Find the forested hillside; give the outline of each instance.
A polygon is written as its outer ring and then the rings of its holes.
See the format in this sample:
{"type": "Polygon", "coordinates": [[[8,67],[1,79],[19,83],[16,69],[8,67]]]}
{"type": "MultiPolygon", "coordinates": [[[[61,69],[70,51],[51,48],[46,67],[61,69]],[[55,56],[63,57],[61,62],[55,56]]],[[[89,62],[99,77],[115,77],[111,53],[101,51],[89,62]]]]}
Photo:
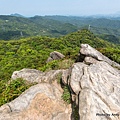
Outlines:
{"type": "Polygon", "coordinates": [[[45,18],[50,19],[56,20],[59,21],[66,23],[70,23],[80,27],[84,27],[86,25],[91,25],[91,26],[104,28],[119,29],[120,27],[120,20],[119,19],[115,20],[117,19],[108,18],[110,19],[106,18],[102,18],[92,17],[83,17],[69,16],[45,16],[45,18]]]}
{"type": "Polygon", "coordinates": [[[19,95],[23,91],[30,86],[32,85],[27,83],[27,87],[24,80],[22,84],[19,80],[12,82],[14,83],[8,84],[8,82],[13,72],[17,70],[19,70],[23,68],[34,68],[39,70],[44,71],[52,69],[64,69],[68,68],[72,65],[71,64],[75,62],[80,48],[80,44],[85,43],[89,44],[90,45],[100,51],[111,59],[119,63],[120,63],[120,50],[119,46],[117,46],[111,43],[105,41],[95,36],[94,34],[87,30],[80,30],[80,31],[72,33],[62,37],[56,38],[52,38],[44,36],[45,37],[32,37],[24,38],[19,40],[1,41],[0,42],[0,99],[0,105],[10,101],[19,95]],[[46,61],[49,56],[50,52],[54,52],[52,51],[58,51],[62,53],[66,56],[63,60],[53,61],[49,63],[46,63],[46,61]]]}
{"type": "Polygon", "coordinates": [[[109,18],[95,17],[97,16],[91,17],[93,16],[89,17],[84,17],[68,16],[44,16],[49,19],[57,20],[64,23],[70,23],[74,25],[79,27],[81,29],[85,28],[86,29],[90,29],[91,31],[92,32],[102,38],[103,38],[108,41],[111,42],[120,44],[120,19],[118,18],[109,18]]]}
{"type": "Polygon", "coordinates": [[[75,32],[75,31],[83,29],[88,29],[96,35],[101,38],[105,40],[116,44],[120,44],[120,19],[118,18],[106,18],[88,17],[84,17],[66,16],[36,16],[28,18],[16,14],[16,15],[7,16],[3,15],[0,16],[0,40],[3,40],[18,39],[33,36],[41,36],[58,37],[66,35],[69,33],[75,32]]]}
{"type": "Polygon", "coordinates": [[[62,35],[66,35],[67,34],[78,30],[79,29],[75,26],[69,23],[63,23],[59,21],[47,19],[47,18],[37,16],[30,18],[21,17],[11,16],[0,15],[0,39],[3,40],[17,39],[26,37],[31,36],[52,36],[57,37],[62,35]]]}

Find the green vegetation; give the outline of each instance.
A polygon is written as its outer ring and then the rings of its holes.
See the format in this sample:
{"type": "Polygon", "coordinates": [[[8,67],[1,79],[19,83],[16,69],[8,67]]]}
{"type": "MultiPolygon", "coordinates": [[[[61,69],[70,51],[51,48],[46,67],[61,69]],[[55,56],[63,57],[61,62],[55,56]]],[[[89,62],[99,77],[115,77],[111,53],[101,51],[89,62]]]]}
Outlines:
{"type": "Polygon", "coordinates": [[[57,37],[62,35],[66,35],[67,34],[78,30],[77,26],[75,26],[69,23],[63,23],[59,21],[48,19],[40,16],[30,17],[32,18],[18,17],[14,16],[0,15],[0,39],[3,40],[18,39],[33,36],[52,36],[57,37]]]}
{"type": "Polygon", "coordinates": [[[1,80],[0,83],[0,106],[8,102],[9,102],[17,97],[21,94],[23,93],[21,92],[23,92],[31,86],[35,84],[36,83],[33,84],[29,83],[24,80],[20,79],[15,79],[17,80],[10,81],[6,83],[4,83],[6,82],[1,80]]]}
{"type": "Polygon", "coordinates": [[[120,41],[119,37],[117,37],[114,35],[110,35],[110,33],[108,34],[104,34],[98,35],[99,37],[107,41],[117,44],[119,43],[120,45],[120,41]]]}
{"type": "Polygon", "coordinates": [[[48,19],[56,20],[64,23],[68,23],[72,24],[76,26],[80,29],[84,29],[82,28],[88,29],[88,28],[90,24],[90,31],[91,31],[96,35],[97,35],[103,39],[107,41],[115,43],[120,44],[120,19],[109,18],[95,17],[97,16],[93,17],[92,16],[90,17],[83,17],[67,16],[44,16],[48,19]]]}
{"type": "Polygon", "coordinates": [[[76,105],[75,101],[72,105],[72,109],[73,111],[72,115],[75,120],[79,120],[80,119],[79,116],[80,118],[79,113],[79,107],[80,106],[76,105]]]}
{"type": "Polygon", "coordinates": [[[101,52],[106,56],[112,60],[115,61],[120,64],[120,49],[116,48],[103,48],[105,49],[101,49],[100,52],[101,52]]]}
{"type": "Polygon", "coordinates": [[[34,36],[41,36],[58,37],[74,32],[78,30],[84,29],[88,29],[96,35],[101,38],[105,40],[116,44],[120,44],[120,19],[105,18],[85,17],[66,16],[36,16],[28,18],[26,18],[20,15],[16,14],[17,15],[10,15],[12,16],[4,15],[0,15],[0,39],[3,40],[7,40],[24,38],[34,36]],[[89,26],[90,24],[90,28],[89,26]]]}
{"type": "MultiPolygon", "coordinates": [[[[52,38],[44,36],[45,37],[35,37],[21,38],[20,40],[0,41],[0,97],[2,101],[0,101],[0,105],[1,105],[6,102],[8,102],[18,96],[16,95],[12,95],[12,92],[11,94],[12,98],[8,97],[7,99],[8,93],[6,90],[11,87],[7,87],[5,86],[10,84],[8,84],[11,78],[12,73],[17,70],[20,70],[24,68],[32,68],[37,69],[43,71],[48,71],[52,69],[64,69],[68,68],[73,64],[77,57],[80,48],[80,44],[82,43],[86,43],[99,50],[104,54],[113,60],[119,63],[120,63],[120,56],[119,58],[120,51],[120,47],[111,43],[105,41],[97,37],[92,33],[86,29],[73,33],[67,35],[59,38],[52,38]],[[52,51],[56,51],[60,52],[66,56],[63,60],[53,61],[49,63],[46,63],[46,61],[49,56],[50,52],[54,52],[52,51]],[[2,97],[5,96],[7,97],[2,97]]],[[[63,97],[67,102],[67,97],[69,97],[68,92],[67,94],[65,93],[63,97]]],[[[21,92],[22,91],[29,87],[27,87],[21,82],[20,86],[24,85],[25,89],[22,88],[21,92]]],[[[67,88],[65,88],[65,91],[67,91],[67,88]]],[[[12,90],[14,87],[13,85],[12,90]]],[[[21,88],[18,87],[20,90],[21,88]]]]}
{"type": "Polygon", "coordinates": [[[71,97],[69,87],[68,85],[64,86],[63,89],[64,91],[62,97],[64,101],[68,104],[72,103],[71,102],[71,97]]]}
{"type": "MultiPolygon", "coordinates": [[[[42,71],[46,71],[60,69],[66,69],[70,67],[75,61],[77,57],[80,48],[80,44],[88,44],[95,48],[108,57],[112,60],[118,62],[120,65],[120,21],[116,20],[92,18],[76,17],[68,16],[70,17],[60,16],[37,16],[30,18],[19,17],[11,16],[0,16],[0,74],[0,106],[6,103],[11,101],[17,97],[23,92],[30,87],[36,83],[32,84],[22,79],[11,80],[11,76],[14,71],[23,69],[24,68],[32,68],[37,69],[42,71]],[[49,56],[50,52],[54,51],[58,51],[65,55],[65,58],[61,60],[56,60],[46,63],[46,61],[49,56]],[[90,31],[87,30],[90,24],[90,31]]],[[[67,104],[71,103],[71,96],[69,86],[65,85],[66,86],[62,86],[64,91],[62,97],[62,98],[67,104]]],[[[78,107],[74,102],[72,105],[74,119],[79,120],[78,107]]],[[[57,83],[61,84],[61,73],[56,77],[57,83]]]]}
{"type": "Polygon", "coordinates": [[[70,67],[75,61],[69,58],[68,59],[58,60],[54,60],[50,62],[46,63],[46,64],[39,68],[39,70],[44,72],[45,71],[53,70],[60,69],[66,69],[70,67]]]}

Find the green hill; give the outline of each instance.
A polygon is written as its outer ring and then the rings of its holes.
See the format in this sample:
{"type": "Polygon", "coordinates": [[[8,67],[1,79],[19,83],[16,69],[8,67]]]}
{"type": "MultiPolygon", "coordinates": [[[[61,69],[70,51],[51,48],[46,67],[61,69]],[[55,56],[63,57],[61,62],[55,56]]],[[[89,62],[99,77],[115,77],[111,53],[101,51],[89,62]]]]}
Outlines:
{"type": "Polygon", "coordinates": [[[44,16],[48,19],[56,20],[64,23],[69,23],[74,25],[78,27],[80,28],[78,29],[84,29],[82,28],[88,29],[90,24],[90,28],[91,32],[92,32],[96,35],[100,37],[105,39],[105,40],[113,43],[117,43],[120,44],[120,19],[110,18],[105,18],[91,17],[93,16],[89,17],[84,17],[68,16],[44,16]],[[111,41],[111,36],[109,40],[108,37],[110,35],[114,36],[114,39],[113,37],[111,41]]]}
{"type": "Polygon", "coordinates": [[[75,32],[59,38],[52,38],[44,36],[31,37],[25,38],[19,40],[1,41],[0,42],[0,99],[0,105],[1,105],[12,100],[18,96],[26,89],[32,85],[30,84],[26,84],[24,80],[18,80],[10,82],[10,84],[7,82],[9,81],[11,76],[14,71],[19,70],[25,68],[34,68],[39,70],[44,71],[52,69],[65,69],[70,67],[75,61],[77,57],[80,48],[80,44],[82,43],[86,43],[97,49],[107,56],[111,59],[119,63],[120,63],[120,47],[105,41],[95,36],[94,34],[87,30],[80,30],[82,31],[75,32]],[[50,52],[56,51],[55,50],[60,52],[63,53],[66,57],[62,60],[56,60],[46,64],[46,61],[49,56],[50,52]]]}
{"type": "Polygon", "coordinates": [[[31,18],[19,17],[14,16],[0,15],[0,39],[3,40],[17,39],[26,37],[31,36],[52,36],[57,37],[63,35],[65,35],[71,32],[77,31],[78,29],[77,27],[69,23],[63,23],[59,21],[53,20],[48,19],[43,17],[37,16],[31,18]]]}
{"type": "Polygon", "coordinates": [[[79,48],[81,43],[85,43],[89,44],[93,47],[98,49],[101,50],[104,48],[108,48],[112,47],[113,49],[117,49],[116,45],[112,44],[101,39],[97,37],[92,33],[86,30],[80,30],[82,31],[75,32],[59,38],[52,38],[44,36],[42,37],[30,37],[18,40],[2,41],[0,41],[0,68],[2,73],[0,74],[1,79],[5,77],[6,79],[6,77],[9,78],[12,72],[16,70],[17,69],[21,69],[25,67],[30,68],[34,68],[38,69],[44,65],[50,53],[51,52],[55,50],[60,52],[64,54],[67,58],[76,59],[76,55],[78,54],[79,48]],[[8,77],[7,76],[8,73],[8,77]]]}
{"type": "Polygon", "coordinates": [[[88,17],[84,17],[66,16],[36,16],[28,18],[26,17],[22,17],[22,16],[18,14],[14,14],[12,15],[0,15],[0,40],[4,40],[17,39],[34,36],[41,36],[58,37],[63,36],[81,29],[90,29],[91,33],[92,32],[99,37],[105,40],[116,44],[120,44],[120,20],[118,19],[106,18],[88,17]]]}

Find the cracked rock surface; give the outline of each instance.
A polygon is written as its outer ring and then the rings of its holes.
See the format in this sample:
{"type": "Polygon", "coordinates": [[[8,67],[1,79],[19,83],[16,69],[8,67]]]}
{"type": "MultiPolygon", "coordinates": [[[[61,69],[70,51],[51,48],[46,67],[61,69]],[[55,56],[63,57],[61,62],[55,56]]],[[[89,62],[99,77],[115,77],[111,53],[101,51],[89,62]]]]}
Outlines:
{"type": "Polygon", "coordinates": [[[37,70],[33,69],[21,69],[23,70],[13,72],[11,79],[13,80],[17,78],[22,78],[30,82],[37,82],[38,84],[31,87],[22,94],[20,96],[9,103],[6,104],[0,107],[0,120],[42,120],[71,120],[71,111],[72,111],[70,103],[69,105],[65,104],[61,97],[63,93],[63,90],[58,82],[58,77],[60,77],[65,70],[52,70],[48,72],[41,72],[37,70]]]}
{"type": "Polygon", "coordinates": [[[62,99],[61,101],[62,90],[56,86],[51,84],[45,83],[40,83],[42,84],[38,84],[31,87],[27,90],[21,95],[17,98],[11,102],[4,105],[0,107],[0,120],[36,120],[70,120],[71,118],[71,107],[70,105],[66,105],[63,101],[62,99]]]}
{"type": "MultiPolygon", "coordinates": [[[[75,96],[76,96],[75,101],[79,108],[79,116],[80,120],[120,120],[120,71],[112,66],[112,61],[106,57],[104,56],[93,48],[86,44],[82,44],[81,47],[80,54],[84,54],[85,56],[85,62],[78,62],[74,64],[73,63],[71,74],[71,76],[69,80],[70,82],[69,84],[75,96]],[[87,65],[86,63],[87,60],[87,65]]],[[[119,67],[119,64],[115,63],[118,67],[119,67]]]]}

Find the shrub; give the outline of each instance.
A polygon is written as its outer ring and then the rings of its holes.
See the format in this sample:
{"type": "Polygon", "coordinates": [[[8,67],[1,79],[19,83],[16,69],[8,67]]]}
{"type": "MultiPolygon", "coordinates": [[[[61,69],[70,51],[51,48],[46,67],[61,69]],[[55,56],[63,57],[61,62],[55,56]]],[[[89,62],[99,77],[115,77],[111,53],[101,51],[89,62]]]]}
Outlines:
{"type": "Polygon", "coordinates": [[[72,103],[71,102],[71,97],[69,87],[68,85],[67,85],[63,87],[64,93],[63,91],[62,99],[68,104],[72,103]]]}
{"type": "Polygon", "coordinates": [[[19,78],[20,79],[13,80],[9,82],[6,84],[2,81],[1,80],[2,86],[1,90],[0,88],[0,94],[1,92],[0,96],[1,100],[0,98],[0,106],[15,99],[17,97],[23,92],[30,87],[35,84],[37,83],[32,84],[34,83],[29,83],[24,80],[19,78]]]}

